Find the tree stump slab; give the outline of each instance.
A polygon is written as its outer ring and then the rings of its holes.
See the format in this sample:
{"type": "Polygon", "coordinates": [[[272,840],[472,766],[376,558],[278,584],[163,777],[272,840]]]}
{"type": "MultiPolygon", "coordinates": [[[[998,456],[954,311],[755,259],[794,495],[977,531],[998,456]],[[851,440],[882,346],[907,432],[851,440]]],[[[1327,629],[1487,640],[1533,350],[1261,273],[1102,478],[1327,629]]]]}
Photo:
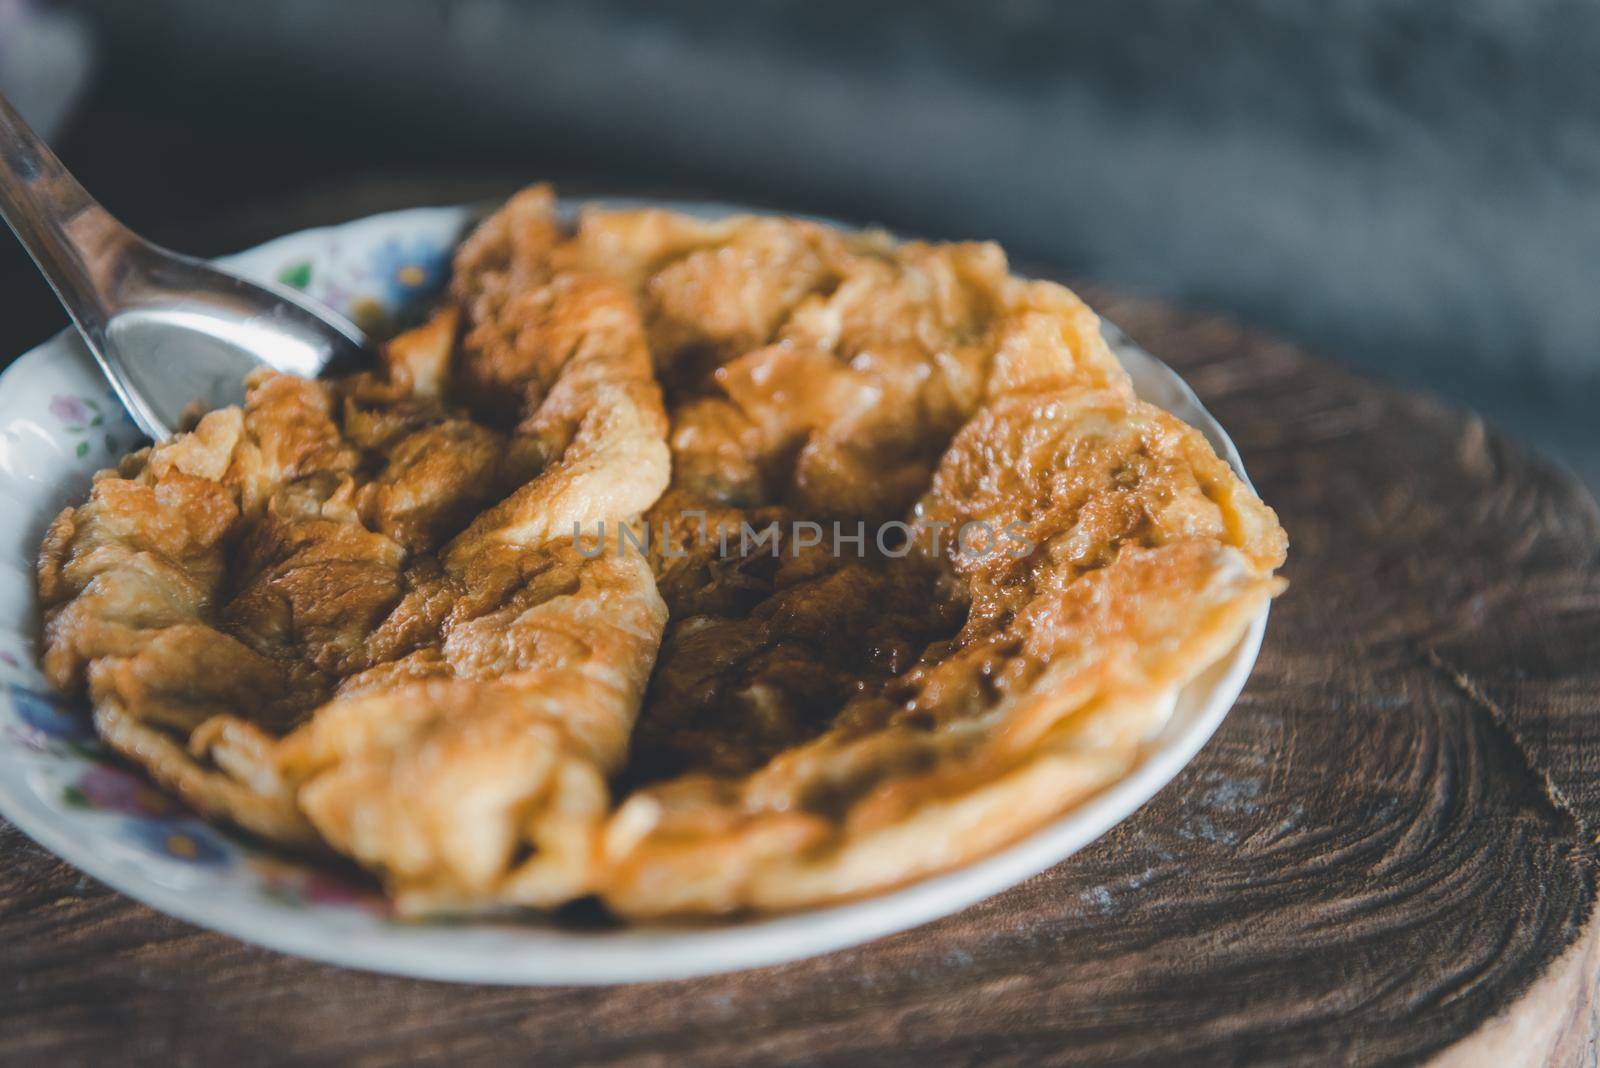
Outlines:
{"type": "Polygon", "coordinates": [[[1277,602],[1253,679],[1215,738],[1168,788],[1102,840],[1048,872],[955,916],[869,945],[786,966],[683,982],[597,989],[464,987],[358,973],[278,955],[165,917],[86,878],[0,822],[0,1062],[454,1061],[700,1064],[815,1062],[1061,1064],[1405,1063],[1593,1063],[1597,1028],[1596,828],[1600,826],[1600,511],[1577,482],[1492,432],[1472,414],[1353,376],[1243,328],[1088,288],[1090,302],[1184,375],[1236,440],[1253,478],[1290,533],[1289,591],[1277,602]]]}

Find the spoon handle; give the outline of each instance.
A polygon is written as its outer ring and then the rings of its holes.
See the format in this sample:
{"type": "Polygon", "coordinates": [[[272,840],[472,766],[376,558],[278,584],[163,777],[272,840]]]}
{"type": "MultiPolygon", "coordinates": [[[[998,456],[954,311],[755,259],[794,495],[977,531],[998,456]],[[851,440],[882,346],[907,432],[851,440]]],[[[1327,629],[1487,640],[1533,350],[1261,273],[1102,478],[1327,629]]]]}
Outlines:
{"type": "Polygon", "coordinates": [[[63,305],[99,355],[105,341],[107,323],[118,292],[130,273],[131,261],[141,242],[86,192],[45,143],[28,126],[4,96],[0,94],[0,212],[51,285],[63,305]]]}

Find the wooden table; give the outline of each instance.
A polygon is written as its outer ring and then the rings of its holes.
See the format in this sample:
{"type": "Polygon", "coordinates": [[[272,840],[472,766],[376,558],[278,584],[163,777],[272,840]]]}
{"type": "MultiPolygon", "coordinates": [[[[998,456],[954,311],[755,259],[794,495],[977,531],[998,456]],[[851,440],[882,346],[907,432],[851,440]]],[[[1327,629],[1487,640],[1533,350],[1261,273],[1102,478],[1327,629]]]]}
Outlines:
{"type": "Polygon", "coordinates": [[[1106,838],[1057,868],[954,917],[870,945],[787,966],[694,981],[603,989],[509,989],[445,985],[363,974],[288,958],[164,917],[84,877],[0,822],[0,1063],[334,1061],[468,1063],[518,1057],[550,1063],[1137,1063],[1410,1062],[1436,1055],[1451,1063],[1594,1063],[1597,1020],[1596,832],[1600,810],[1600,512],[1576,482],[1491,432],[1472,415],[1350,376],[1267,339],[1213,319],[1089,290],[1091,301],[1184,375],[1235,437],[1252,475],[1292,536],[1288,592],[1277,604],[1254,678],[1216,737],[1174,783],[1106,838]]]}

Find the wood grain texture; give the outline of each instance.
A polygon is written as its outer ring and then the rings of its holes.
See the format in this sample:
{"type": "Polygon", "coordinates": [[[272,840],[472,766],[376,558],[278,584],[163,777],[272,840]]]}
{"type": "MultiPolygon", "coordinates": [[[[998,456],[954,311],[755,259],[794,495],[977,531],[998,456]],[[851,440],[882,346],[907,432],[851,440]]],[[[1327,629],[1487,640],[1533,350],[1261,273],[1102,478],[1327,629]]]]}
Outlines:
{"type": "Polygon", "coordinates": [[[8,827],[0,826],[0,1062],[88,1063],[113,1053],[129,1062],[481,1062],[511,1057],[561,1063],[1171,1063],[1414,1062],[1438,1054],[1466,1064],[1593,1061],[1600,763],[1600,513],[1578,485],[1458,411],[1359,379],[1229,324],[1090,289],[1090,300],[1183,374],[1236,438],[1254,479],[1291,534],[1290,592],[1277,604],[1255,677],[1215,739],[1171,786],[1107,837],[1065,864],[954,917],[871,945],[788,966],[694,981],[603,989],[507,989],[445,985],[360,974],[283,957],[161,916],[77,874],[8,827]]]}

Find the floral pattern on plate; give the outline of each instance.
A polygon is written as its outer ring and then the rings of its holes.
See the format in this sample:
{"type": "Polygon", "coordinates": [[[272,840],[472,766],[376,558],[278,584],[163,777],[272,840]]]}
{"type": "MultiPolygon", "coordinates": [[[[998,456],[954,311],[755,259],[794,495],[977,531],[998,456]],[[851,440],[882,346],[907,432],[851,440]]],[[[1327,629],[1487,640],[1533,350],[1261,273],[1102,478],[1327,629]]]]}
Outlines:
{"type": "Polygon", "coordinates": [[[263,895],[278,904],[297,909],[321,907],[345,907],[358,909],[376,918],[387,919],[392,916],[392,904],[373,886],[362,881],[359,876],[348,876],[329,870],[288,861],[265,854],[256,854],[248,862],[261,880],[263,895]]]}
{"type": "Polygon", "coordinates": [[[46,410],[59,421],[63,431],[76,442],[72,450],[77,458],[86,458],[97,448],[103,449],[107,462],[113,463],[141,441],[141,435],[114,392],[107,391],[98,396],[75,394],[57,394],[52,397],[46,410]]]}

